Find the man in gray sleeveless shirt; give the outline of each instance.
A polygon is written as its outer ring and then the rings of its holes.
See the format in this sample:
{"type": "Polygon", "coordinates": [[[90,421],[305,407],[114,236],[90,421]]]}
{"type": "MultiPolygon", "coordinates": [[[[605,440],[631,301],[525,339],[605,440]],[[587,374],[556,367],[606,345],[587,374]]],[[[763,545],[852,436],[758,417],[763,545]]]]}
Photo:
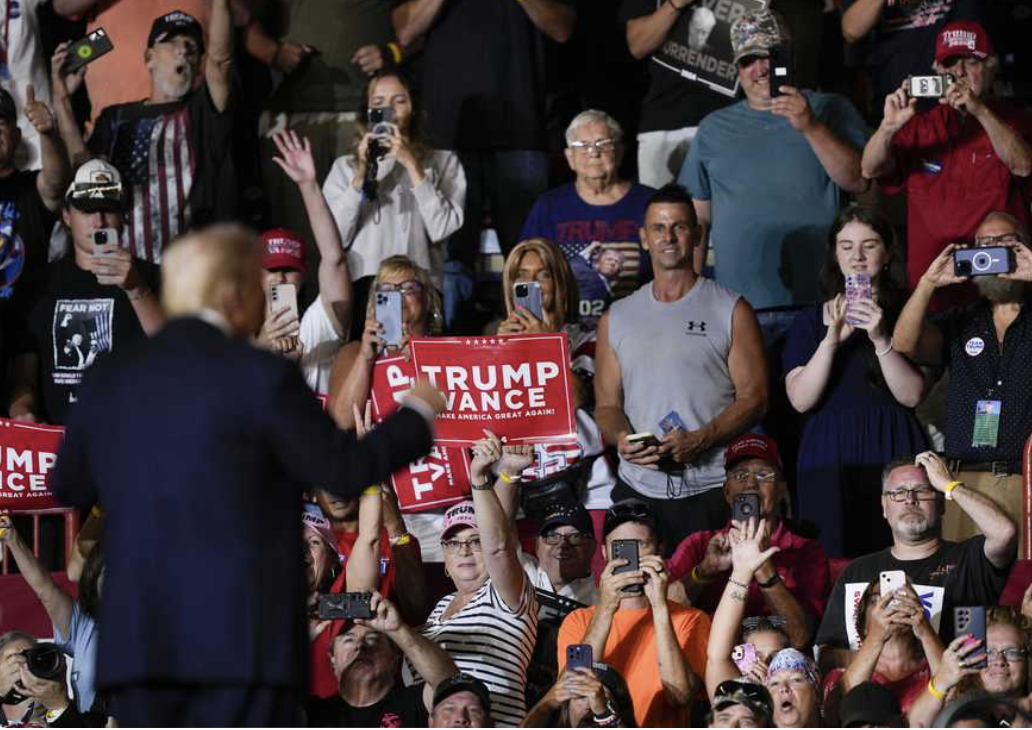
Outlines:
{"type": "Polygon", "coordinates": [[[614,304],[599,322],[595,377],[596,419],[608,443],[616,443],[620,457],[619,478],[611,496],[614,501],[632,497],[646,498],[660,518],[666,546],[675,546],[692,531],[722,528],[729,515],[721,490],[724,480],[724,444],[757,424],[767,408],[768,384],[766,360],[755,313],[746,299],[695,273],[692,260],[702,232],[690,197],[682,186],[668,185],[655,193],[647,205],[640,239],[651,257],[654,281],[614,304]]]}

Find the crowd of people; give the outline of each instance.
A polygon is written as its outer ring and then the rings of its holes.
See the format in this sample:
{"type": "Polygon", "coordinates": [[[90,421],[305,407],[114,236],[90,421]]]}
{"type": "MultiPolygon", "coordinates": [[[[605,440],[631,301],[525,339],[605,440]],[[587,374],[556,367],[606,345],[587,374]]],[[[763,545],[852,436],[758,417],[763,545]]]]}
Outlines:
{"type": "Polygon", "coordinates": [[[60,567],[41,554],[56,536],[0,509],[0,549],[38,599],[54,630],[38,637],[10,623],[0,595],[0,727],[193,725],[354,727],[681,727],[1032,726],[1032,585],[1014,586],[1027,545],[1023,452],[1032,430],[1032,238],[1032,118],[1008,20],[1028,19],[1028,3],[746,0],[153,0],[24,0],[4,6],[0,44],[0,354],[4,417],[66,428],[50,487],[83,523],[60,567]],[[462,450],[469,492],[433,509],[410,509],[390,477],[430,452],[445,383],[414,382],[390,417],[373,418],[377,367],[412,355],[412,341],[449,335],[565,338],[573,430],[567,443],[507,438],[491,426],[462,450]],[[394,296],[401,305],[393,321],[377,304],[394,296]]]}

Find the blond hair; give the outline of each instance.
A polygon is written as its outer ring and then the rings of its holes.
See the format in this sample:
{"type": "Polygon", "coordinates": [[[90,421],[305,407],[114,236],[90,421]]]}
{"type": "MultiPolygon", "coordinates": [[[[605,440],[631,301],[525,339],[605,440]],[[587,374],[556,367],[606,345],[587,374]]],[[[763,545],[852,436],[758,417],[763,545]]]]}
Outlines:
{"type": "Polygon", "coordinates": [[[221,312],[224,306],[227,286],[241,286],[253,278],[260,281],[262,259],[260,241],[255,234],[242,226],[234,224],[220,224],[207,227],[186,235],[174,241],[164,253],[161,270],[162,278],[161,300],[169,317],[193,315],[204,309],[213,309],[221,312]]]}
{"type": "Polygon", "coordinates": [[[395,255],[385,259],[381,262],[369,291],[369,296],[367,304],[367,317],[373,317],[375,313],[375,296],[378,284],[388,277],[398,274],[410,274],[412,279],[422,284],[426,316],[425,335],[438,334],[443,330],[443,307],[440,295],[431,280],[428,272],[405,255],[395,255]]]}
{"type": "Polygon", "coordinates": [[[513,297],[513,285],[517,279],[519,267],[525,254],[532,251],[539,256],[552,277],[554,284],[553,310],[555,310],[554,325],[561,328],[565,324],[577,322],[579,315],[579,296],[576,281],[568,261],[556,245],[548,239],[535,237],[523,241],[516,245],[510,253],[504,265],[502,282],[507,314],[511,315],[515,308],[513,297]]]}

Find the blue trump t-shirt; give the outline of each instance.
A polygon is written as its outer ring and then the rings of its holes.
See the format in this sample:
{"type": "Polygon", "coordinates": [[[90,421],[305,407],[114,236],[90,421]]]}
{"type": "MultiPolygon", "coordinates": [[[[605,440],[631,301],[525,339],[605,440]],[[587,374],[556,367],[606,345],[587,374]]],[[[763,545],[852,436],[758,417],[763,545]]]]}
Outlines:
{"type": "MultiPolygon", "coordinates": [[[[828,175],[807,140],[787,120],[768,111],[753,110],[745,100],[712,113],[702,121],[678,180],[695,199],[711,201],[712,225],[709,242],[714,254],[715,281],[743,295],[756,309],[812,303],[820,297],[819,272],[824,259],[827,235],[841,205],[841,191],[828,175]]],[[[840,95],[804,91],[814,115],[840,139],[862,151],[869,131],[850,102],[840,95]]]]}
{"type": "Polygon", "coordinates": [[[586,202],[577,193],[575,184],[571,183],[545,192],[536,201],[523,227],[521,240],[533,237],[543,237],[557,244],[569,262],[578,285],[580,321],[587,326],[594,325],[613,300],[629,294],[651,279],[651,263],[639,240],[639,229],[643,223],[645,205],[655,189],[634,182],[622,199],[610,205],[593,205],[586,202]]]}

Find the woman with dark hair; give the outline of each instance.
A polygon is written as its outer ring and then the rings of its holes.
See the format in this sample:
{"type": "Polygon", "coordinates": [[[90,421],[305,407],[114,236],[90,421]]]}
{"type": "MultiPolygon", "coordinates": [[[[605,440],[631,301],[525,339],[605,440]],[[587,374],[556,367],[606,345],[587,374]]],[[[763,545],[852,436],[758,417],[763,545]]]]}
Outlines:
{"type": "Polygon", "coordinates": [[[362,134],[355,153],[336,159],[324,184],[323,191],[339,230],[353,281],[367,280],[356,290],[356,300],[361,301],[369,278],[375,275],[381,262],[392,255],[405,255],[420,267],[429,271],[435,286],[441,288],[444,256],[443,242],[462,225],[466,185],[465,173],[455,152],[435,150],[426,143],[421,130],[421,112],[415,104],[410,83],[396,70],[377,72],[369,80],[364,98],[366,102],[359,110],[362,134]]]}
{"type": "Polygon", "coordinates": [[[924,435],[912,411],[923,396],[924,379],[917,367],[894,349],[890,334],[907,296],[903,254],[888,221],[872,208],[854,205],[841,212],[831,230],[821,279],[827,301],[801,311],[787,335],[782,365],[789,401],[798,412],[807,414],[798,457],[797,477],[798,516],[821,526],[820,542],[829,556],[855,557],[891,545],[891,536],[880,510],[881,467],[901,454],[918,453],[926,448],[924,435]],[[870,294],[846,298],[845,277],[864,277],[870,281],[870,294]]]}
{"type": "Polygon", "coordinates": [[[558,727],[562,728],[605,727],[636,728],[637,724],[635,719],[633,702],[625,680],[617,670],[605,663],[593,662],[591,668],[565,669],[548,692],[528,713],[520,727],[558,727]]]}

